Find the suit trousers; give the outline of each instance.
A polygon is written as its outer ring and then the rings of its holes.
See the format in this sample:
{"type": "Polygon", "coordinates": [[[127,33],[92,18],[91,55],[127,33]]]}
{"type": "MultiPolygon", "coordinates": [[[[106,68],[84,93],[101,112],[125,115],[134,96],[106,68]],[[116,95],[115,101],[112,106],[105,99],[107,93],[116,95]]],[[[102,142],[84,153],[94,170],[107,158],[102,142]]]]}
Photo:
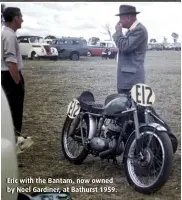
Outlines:
{"type": "Polygon", "coordinates": [[[10,108],[14,125],[15,131],[21,132],[22,127],[23,113],[23,107],[25,90],[24,85],[24,79],[20,71],[19,72],[20,76],[20,80],[19,84],[16,84],[10,74],[9,71],[1,71],[1,81],[2,87],[6,95],[10,108]]]}
{"type": "Polygon", "coordinates": [[[118,89],[118,93],[121,94],[128,94],[130,91],[130,89],[118,89]]]}

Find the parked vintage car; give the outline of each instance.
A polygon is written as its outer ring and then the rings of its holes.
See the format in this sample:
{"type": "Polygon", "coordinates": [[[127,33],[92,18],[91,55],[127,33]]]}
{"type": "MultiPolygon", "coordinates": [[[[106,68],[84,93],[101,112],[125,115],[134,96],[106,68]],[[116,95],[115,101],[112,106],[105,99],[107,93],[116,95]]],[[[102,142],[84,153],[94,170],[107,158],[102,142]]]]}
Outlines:
{"type": "Polygon", "coordinates": [[[34,60],[34,59],[43,58],[48,58],[52,60],[57,60],[58,58],[58,52],[56,48],[50,46],[50,44],[44,42],[43,38],[38,36],[19,36],[17,38],[19,42],[20,47],[20,51],[22,55],[23,58],[28,58],[34,60]]]}
{"type": "Polygon", "coordinates": [[[163,44],[159,43],[149,43],[148,46],[148,50],[162,51],[164,48],[163,44]]]}
{"type": "Polygon", "coordinates": [[[181,51],[181,43],[177,42],[178,43],[173,43],[172,48],[173,50],[177,51],[181,51]]]}
{"type": "Polygon", "coordinates": [[[181,51],[181,46],[175,46],[174,49],[176,51],[181,51]]]}
{"type": "Polygon", "coordinates": [[[168,50],[174,50],[174,45],[171,43],[167,44],[164,45],[164,50],[170,51],[168,50]]]}
{"type": "Polygon", "coordinates": [[[80,56],[87,56],[88,48],[87,49],[87,44],[86,40],[82,38],[70,37],[61,37],[63,38],[58,38],[53,40],[51,46],[56,48],[59,54],[59,58],[69,58],[71,60],[79,60],[80,56]]]}
{"type": "Polygon", "coordinates": [[[118,49],[113,41],[101,41],[99,42],[95,45],[88,45],[88,56],[102,56],[102,52],[103,52],[105,48],[109,48],[112,52],[118,52],[118,49]]]}
{"type": "Polygon", "coordinates": [[[43,39],[44,42],[48,44],[52,44],[52,40],[54,39],[43,39]]]}

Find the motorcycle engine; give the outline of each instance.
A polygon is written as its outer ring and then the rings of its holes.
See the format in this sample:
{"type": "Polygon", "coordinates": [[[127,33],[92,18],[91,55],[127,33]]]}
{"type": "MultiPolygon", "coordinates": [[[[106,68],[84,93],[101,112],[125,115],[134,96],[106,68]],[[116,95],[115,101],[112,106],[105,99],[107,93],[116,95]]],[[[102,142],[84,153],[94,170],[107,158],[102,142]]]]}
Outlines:
{"type": "Polygon", "coordinates": [[[105,131],[105,135],[107,138],[112,136],[116,136],[117,137],[118,135],[118,138],[121,131],[121,127],[115,123],[114,123],[111,121],[107,126],[105,131]]]}
{"type": "Polygon", "coordinates": [[[123,152],[124,148],[124,144],[122,143],[117,147],[117,142],[118,139],[120,134],[121,128],[121,127],[116,124],[112,122],[110,122],[107,126],[106,128],[104,125],[104,129],[102,126],[103,134],[101,134],[101,137],[95,137],[90,141],[90,145],[91,149],[99,153],[102,152],[106,152],[110,153],[116,150],[116,151],[116,155],[120,155],[123,152]]]}
{"type": "Polygon", "coordinates": [[[100,153],[101,152],[107,150],[109,147],[109,140],[105,139],[107,138],[97,137],[95,137],[91,140],[90,145],[91,149],[95,151],[100,153]]]}

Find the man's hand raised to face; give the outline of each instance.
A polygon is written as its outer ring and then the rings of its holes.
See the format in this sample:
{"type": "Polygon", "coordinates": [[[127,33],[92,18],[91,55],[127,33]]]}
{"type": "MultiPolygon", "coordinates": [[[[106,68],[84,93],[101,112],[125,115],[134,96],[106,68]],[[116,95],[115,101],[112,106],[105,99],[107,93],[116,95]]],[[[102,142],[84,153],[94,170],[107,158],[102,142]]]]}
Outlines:
{"type": "Polygon", "coordinates": [[[115,30],[118,31],[122,29],[122,24],[119,22],[118,22],[115,27],[115,30]]]}

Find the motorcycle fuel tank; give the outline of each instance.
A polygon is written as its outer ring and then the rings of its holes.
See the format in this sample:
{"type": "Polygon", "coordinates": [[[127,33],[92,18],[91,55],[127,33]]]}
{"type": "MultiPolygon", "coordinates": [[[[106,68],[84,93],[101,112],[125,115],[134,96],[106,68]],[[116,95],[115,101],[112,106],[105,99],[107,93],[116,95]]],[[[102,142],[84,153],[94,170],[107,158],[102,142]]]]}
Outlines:
{"type": "Polygon", "coordinates": [[[120,96],[115,98],[105,105],[104,113],[106,116],[110,116],[113,117],[120,116],[123,111],[127,111],[126,110],[128,107],[128,98],[125,96],[120,96]]]}

